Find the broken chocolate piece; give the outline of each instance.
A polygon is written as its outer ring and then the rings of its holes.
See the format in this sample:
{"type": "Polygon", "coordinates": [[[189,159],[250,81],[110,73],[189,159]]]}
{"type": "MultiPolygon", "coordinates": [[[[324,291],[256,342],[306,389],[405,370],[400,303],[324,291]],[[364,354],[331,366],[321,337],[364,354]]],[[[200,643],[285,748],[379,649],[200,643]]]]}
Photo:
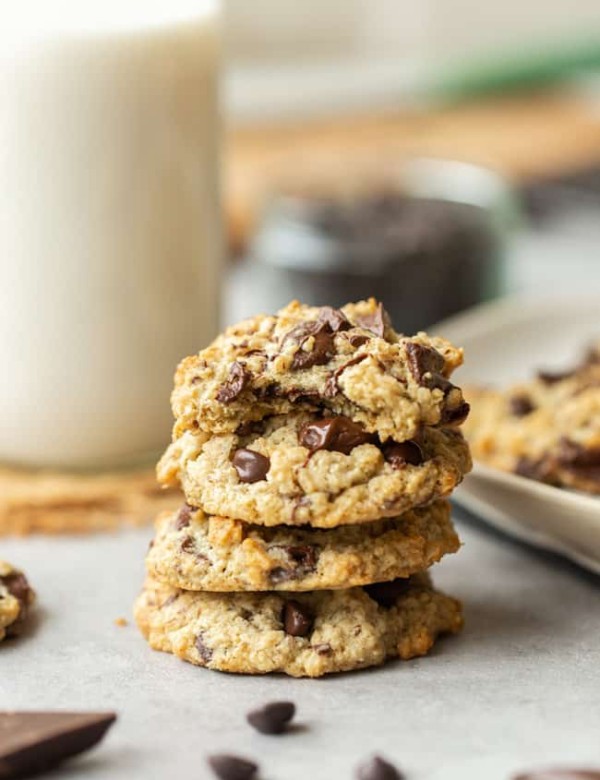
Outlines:
{"type": "Polygon", "coordinates": [[[395,605],[399,597],[405,593],[409,587],[410,581],[408,578],[401,578],[395,580],[363,586],[368,596],[375,601],[381,606],[385,608],[390,608],[395,605]]]}
{"type": "Polygon", "coordinates": [[[235,361],[231,366],[228,378],[218,389],[216,397],[219,402],[226,404],[230,403],[238,397],[247,385],[251,378],[251,374],[246,369],[242,363],[235,361]]]}
{"type": "Polygon", "coordinates": [[[258,765],[251,761],[237,756],[225,754],[220,754],[207,757],[207,761],[216,776],[221,780],[251,780],[255,777],[258,770],[258,765]]]}
{"type": "Polygon", "coordinates": [[[311,632],[314,620],[313,616],[309,608],[297,601],[292,600],[285,603],[282,615],[282,622],[286,633],[291,636],[298,637],[306,637],[311,632]]]}
{"type": "Polygon", "coordinates": [[[358,326],[370,331],[375,335],[384,339],[386,328],[390,326],[390,319],[382,304],[380,302],[375,311],[371,314],[356,317],[355,320],[358,326]]]}
{"type": "Polygon", "coordinates": [[[509,405],[510,411],[513,416],[520,417],[526,416],[535,410],[535,405],[528,395],[522,393],[517,395],[512,396],[509,400],[509,405]]]}
{"type": "Polygon", "coordinates": [[[430,377],[434,377],[444,370],[445,364],[444,357],[436,350],[414,342],[406,342],[405,349],[407,354],[409,369],[415,381],[422,386],[430,383],[426,380],[430,377]]]}
{"type": "Polygon", "coordinates": [[[357,773],[357,780],[402,780],[403,776],[393,765],[379,756],[375,756],[364,764],[359,767],[357,773]]]}
{"type": "Polygon", "coordinates": [[[407,464],[414,465],[421,465],[424,461],[424,456],[420,446],[414,441],[397,442],[390,441],[382,446],[382,452],[386,461],[395,469],[403,469],[407,464]]]}
{"type": "Polygon", "coordinates": [[[341,332],[351,329],[352,325],[341,310],[332,308],[334,307],[325,306],[320,309],[317,322],[326,323],[333,333],[341,332]]]}
{"type": "Polygon", "coordinates": [[[270,467],[270,462],[269,458],[253,450],[241,448],[234,452],[232,463],[241,481],[247,483],[254,483],[265,479],[270,467]]]}
{"type": "Polygon", "coordinates": [[[559,448],[557,458],[559,464],[566,469],[576,473],[588,479],[600,481],[600,447],[594,447],[586,448],[579,444],[567,438],[562,438],[559,443],[559,448]]]}
{"type": "Polygon", "coordinates": [[[373,443],[375,439],[374,435],[367,433],[361,425],[342,415],[306,423],[299,430],[298,437],[300,444],[312,452],[322,449],[340,452],[347,455],[357,446],[367,443],[373,443]]]}
{"type": "Polygon", "coordinates": [[[24,777],[48,771],[67,759],[91,748],[101,740],[110,726],[116,719],[116,714],[111,712],[101,713],[45,712],[0,712],[0,777],[5,779],[24,777]]]}
{"type": "Polygon", "coordinates": [[[247,718],[248,723],[261,733],[270,735],[284,733],[295,714],[296,708],[293,702],[287,701],[278,701],[269,703],[258,709],[252,711],[248,713],[247,718]]]}

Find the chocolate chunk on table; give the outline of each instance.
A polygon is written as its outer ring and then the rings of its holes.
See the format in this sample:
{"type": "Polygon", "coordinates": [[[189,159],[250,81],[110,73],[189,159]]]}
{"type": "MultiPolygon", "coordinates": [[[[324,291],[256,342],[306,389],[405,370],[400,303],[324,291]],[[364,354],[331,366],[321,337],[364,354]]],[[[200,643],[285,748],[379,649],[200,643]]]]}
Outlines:
{"type": "Polygon", "coordinates": [[[24,712],[0,711],[0,778],[4,780],[29,776],[50,770],[65,760],[89,749],[99,742],[116,719],[116,714],[111,712],[98,713],[74,712],[24,712]]]}

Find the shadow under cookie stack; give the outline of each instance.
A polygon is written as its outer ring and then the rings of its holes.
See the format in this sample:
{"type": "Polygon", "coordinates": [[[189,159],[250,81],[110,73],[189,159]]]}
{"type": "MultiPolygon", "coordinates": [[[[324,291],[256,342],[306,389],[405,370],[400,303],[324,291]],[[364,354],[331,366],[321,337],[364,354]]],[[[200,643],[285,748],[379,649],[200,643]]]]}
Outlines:
{"type": "Polygon", "coordinates": [[[406,659],[426,654],[440,634],[457,632],[463,623],[460,602],[433,589],[427,569],[446,554],[458,551],[459,541],[451,522],[447,498],[471,466],[468,447],[458,428],[468,414],[468,405],[448,377],[462,361],[462,352],[441,338],[400,336],[394,331],[382,306],[372,299],[336,309],[307,307],[294,302],[274,316],[259,316],[228,329],[205,350],[182,361],[176,373],[172,402],[175,419],[173,441],[158,465],[158,478],[165,485],[181,485],[187,501],[178,512],[161,514],[146,562],[149,575],[134,608],[138,625],[151,646],[198,665],[221,671],[255,674],[275,672],[312,677],[373,666],[395,657],[406,659]]]}

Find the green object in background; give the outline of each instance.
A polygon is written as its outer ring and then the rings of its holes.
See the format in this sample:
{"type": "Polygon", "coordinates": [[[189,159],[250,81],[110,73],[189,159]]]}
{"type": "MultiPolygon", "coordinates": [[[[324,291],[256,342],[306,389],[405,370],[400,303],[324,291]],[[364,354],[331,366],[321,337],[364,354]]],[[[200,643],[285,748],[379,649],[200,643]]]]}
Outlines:
{"type": "Polygon", "coordinates": [[[572,77],[589,72],[600,71],[600,33],[592,39],[571,44],[557,43],[526,50],[522,54],[509,53],[483,56],[479,58],[450,64],[443,74],[436,74],[431,93],[434,98],[446,101],[465,99],[477,96],[484,93],[495,93],[542,86],[566,80],[572,77]]]}

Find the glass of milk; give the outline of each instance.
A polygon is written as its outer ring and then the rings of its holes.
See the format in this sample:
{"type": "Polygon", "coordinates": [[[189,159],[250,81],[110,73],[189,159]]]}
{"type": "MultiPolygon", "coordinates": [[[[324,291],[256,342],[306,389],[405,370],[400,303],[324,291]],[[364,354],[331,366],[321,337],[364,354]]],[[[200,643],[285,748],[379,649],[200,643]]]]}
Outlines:
{"type": "Polygon", "coordinates": [[[214,0],[108,0],[102,2],[21,0],[4,13],[0,34],[0,184],[3,200],[0,216],[0,462],[13,465],[76,468],[112,468],[149,462],[167,441],[170,425],[169,393],[177,360],[207,344],[217,330],[221,256],[221,219],[218,200],[219,126],[217,113],[218,3],[214,0]]]}

